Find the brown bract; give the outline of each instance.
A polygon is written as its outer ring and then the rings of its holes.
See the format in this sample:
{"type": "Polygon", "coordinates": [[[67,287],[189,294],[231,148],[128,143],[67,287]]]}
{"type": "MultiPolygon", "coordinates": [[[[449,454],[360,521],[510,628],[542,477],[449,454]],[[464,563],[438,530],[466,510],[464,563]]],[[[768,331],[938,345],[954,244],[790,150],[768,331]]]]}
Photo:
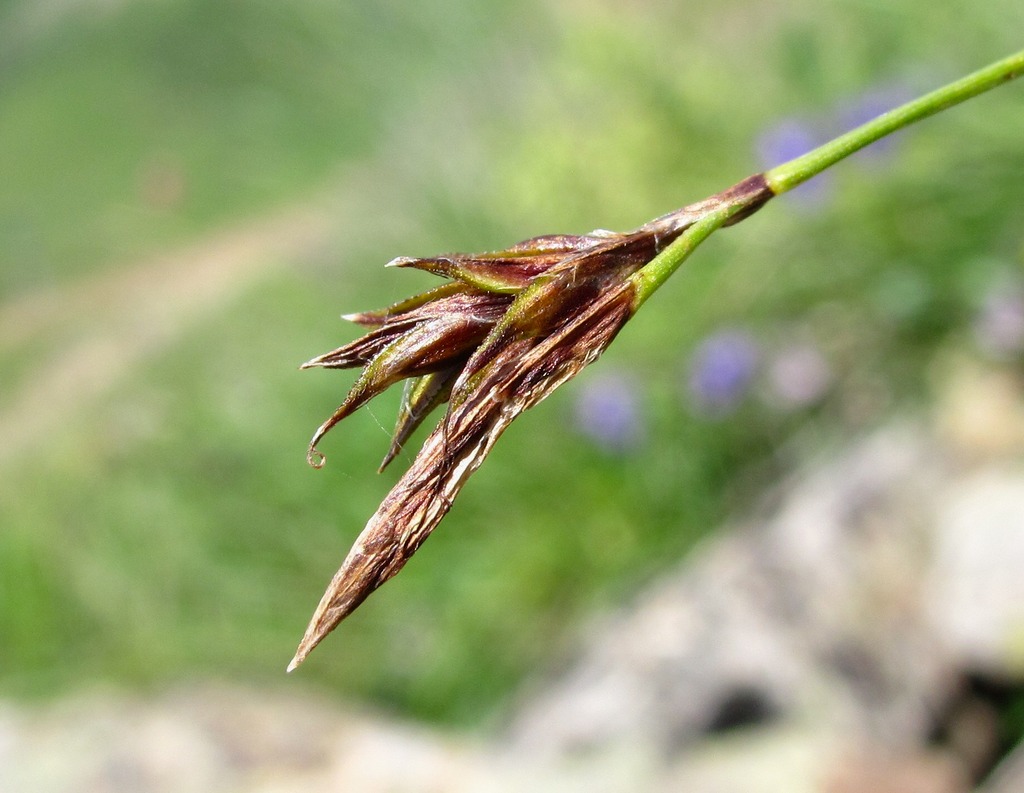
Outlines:
{"type": "Polygon", "coordinates": [[[760,195],[765,188],[748,180],[726,192],[663,217],[629,233],[596,232],[583,236],[553,235],[532,238],[500,252],[393,259],[392,266],[420,268],[454,280],[382,310],[351,315],[345,318],[371,329],[362,337],[302,365],[329,368],[363,367],[347,398],[313,436],[307,456],[316,468],[324,462],[316,443],[339,421],[391,385],[405,378],[406,389],[392,441],[381,468],[391,461],[414,430],[432,410],[447,402],[447,411],[403,475],[368,522],[324,594],[288,669],[293,670],[330,631],[364,601],[366,597],[400,570],[448,512],[457,494],[511,422],[593,361],[604,351],[635,310],[635,291],[630,277],[701,216],[739,195],[760,195]]]}

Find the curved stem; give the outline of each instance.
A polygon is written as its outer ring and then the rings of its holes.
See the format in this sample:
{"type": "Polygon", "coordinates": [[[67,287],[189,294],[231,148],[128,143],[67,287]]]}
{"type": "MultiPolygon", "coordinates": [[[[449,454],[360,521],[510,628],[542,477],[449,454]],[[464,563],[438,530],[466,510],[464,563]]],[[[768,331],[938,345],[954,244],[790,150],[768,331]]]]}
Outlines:
{"type": "Polygon", "coordinates": [[[810,152],[765,172],[765,178],[774,194],[778,195],[789,190],[867,145],[908,125],[953,106],[1021,75],[1024,71],[1024,51],[1021,51],[877,117],[855,129],[840,136],[810,152]]]}
{"type": "Polygon", "coordinates": [[[856,151],[891,133],[1000,85],[1024,74],[1024,51],[1021,51],[877,117],[806,154],[782,164],[692,207],[698,219],[687,228],[661,253],[630,277],[635,287],[634,310],[644,303],[689,256],[700,243],[721,226],[740,221],[757,209],[771,197],[785,192],[825,170],[856,151]]]}

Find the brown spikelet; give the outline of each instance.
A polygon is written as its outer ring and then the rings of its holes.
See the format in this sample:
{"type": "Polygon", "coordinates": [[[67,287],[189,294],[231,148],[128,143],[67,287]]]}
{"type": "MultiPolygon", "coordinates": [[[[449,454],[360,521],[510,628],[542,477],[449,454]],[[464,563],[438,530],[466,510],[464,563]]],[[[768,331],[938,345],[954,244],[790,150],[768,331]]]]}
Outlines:
{"type": "Polygon", "coordinates": [[[703,201],[664,216],[628,233],[596,232],[583,236],[551,235],[535,237],[497,252],[394,259],[390,265],[419,268],[454,280],[378,311],[351,314],[345,318],[370,329],[363,337],[307,362],[302,368],[363,368],[342,404],[314,434],[307,457],[316,468],[324,463],[316,444],[339,421],[400,379],[408,381],[390,447],[380,468],[387,466],[430,412],[447,402],[447,411],[407,470],[371,518],[326,590],[288,669],[292,671],[329,632],[373,591],[398,572],[434,530],[469,477],[476,470],[507,426],[523,411],[532,407],[602,354],[631,315],[637,302],[631,277],[691,225],[724,206],[737,208],[734,221],[754,211],[772,196],[762,176],[755,176],[703,201]]]}
{"type": "Polygon", "coordinates": [[[427,440],[410,468],[394,487],[367,524],[325,592],[288,669],[294,670],[317,644],[379,586],[400,571],[442,519],[469,476],[477,469],[504,430],[521,412],[533,406],[599,356],[631,315],[632,286],[623,280],[582,311],[570,314],[544,338],[512,339],[489,357],[472,393],[451,410],[427,440]]]}

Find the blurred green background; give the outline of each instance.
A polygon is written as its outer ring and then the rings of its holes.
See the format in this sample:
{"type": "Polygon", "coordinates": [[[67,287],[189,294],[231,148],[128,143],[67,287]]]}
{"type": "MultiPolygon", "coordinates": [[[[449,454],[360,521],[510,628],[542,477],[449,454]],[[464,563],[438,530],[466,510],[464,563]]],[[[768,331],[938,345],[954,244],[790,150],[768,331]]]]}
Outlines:
{"type": "MultiPolygon", "coordinates": [[[[380,268],[392,256],[498,248],[535,234],[630,228],[783,160],[894,104],[1021,48],[1024,8],[1019,2],[668,2],[370,2],[12,2],[0,3],[0,696],[44,697],[100,681],[141,688],[195,676],[278,684],[312,610],[353,539],[410,457],[376,477],[399,395],[390,395],[335,430],[322,445],[329,464],[318,473],[304,463],[307,437],[342,399],[352,377],[338,372],[299,372],[296,365],[355,336],[337,314],[376,307],[423,288],[429,276],[380,268]]],[[[326,641],[288,684],[312,685],[430,720],[469,725],[492,717],[523,679],[565,653],[586,616],[623,600],[778,477],[806,447],[847,436],[927,400],[936,366],[951,350],[994,357],[1021,355],[990,313],[994,297],[1019,288],[1024,241],[1024,86],[1008,86],[869,150],[712,240],[636,318],[598,365],[513,426],[418,557],[326,641]]]]}

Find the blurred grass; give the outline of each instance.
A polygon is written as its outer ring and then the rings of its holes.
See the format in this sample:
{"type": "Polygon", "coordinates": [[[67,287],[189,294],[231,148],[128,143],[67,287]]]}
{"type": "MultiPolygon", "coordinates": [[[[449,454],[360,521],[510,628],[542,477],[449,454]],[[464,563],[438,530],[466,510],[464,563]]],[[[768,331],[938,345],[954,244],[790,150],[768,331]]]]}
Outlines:
{"type": "MultiPolygon", "coordinates": [[[[39,295],[55,295],[34,333],[0,339],[0,423],[19,395],[105,329],[102,316],[69,298],[103,277],[116,303],[119,272],[276,208],[311,201],[333,215],[329,235],[243,280],[214,311],[204,311],[72,409],[50,411],[39,442],[0,459],[0,694],[42,695],[104,679],[142,687],[193,674],[277,681],[322,589],[397,472],[374,478],[398,396],[346,421],[322,446],[330,461],[322,473],[304,466],[305,440],[342,397],[350,378],[330,372],[298,373],[296,364],[351,337],[335,315],[388,302],[423,285],[420,275],[379,270],[393,255],[497,247],[538,233],[631,227],[773,164],[758,160],[758,137],[783,119],[829,120],[858,95],[896,83],[926,90],[1018,48],[1024,10],[1008,0],[984,4],[758,3],[578,2],[552,7],[529,4],[128,3],[118,7],[9,3],[0,10],[0,295],[6,313],[39,295]]],[[[622,600],[774,480],[801,443],[841,437],[923,397],[931,360],[944,345],[964,343],[987,284],[1021,268],[1024,101],[1013,85],[901,135],[892,148],[842,164],[816,200],[788,197],[711,241],[628,328],[597,367],[635,381],[647,431],[637,447],[612,455],[579,433],[572,420],[573,385],[513,426],[417,559],[338,630],[301,670],[299,678],[420,716],[470,724],[493,712],[523,676],[553,663],[587,613],[622,600]],[[825,400],[800,410],[780,410],[751,394],[731,415],[712,419],[695,414],[685,388],[689,354],[705,335],[723,326],[747,328],[769,351],[797,337],[819,345],[837,378],[825,400]]]]}

